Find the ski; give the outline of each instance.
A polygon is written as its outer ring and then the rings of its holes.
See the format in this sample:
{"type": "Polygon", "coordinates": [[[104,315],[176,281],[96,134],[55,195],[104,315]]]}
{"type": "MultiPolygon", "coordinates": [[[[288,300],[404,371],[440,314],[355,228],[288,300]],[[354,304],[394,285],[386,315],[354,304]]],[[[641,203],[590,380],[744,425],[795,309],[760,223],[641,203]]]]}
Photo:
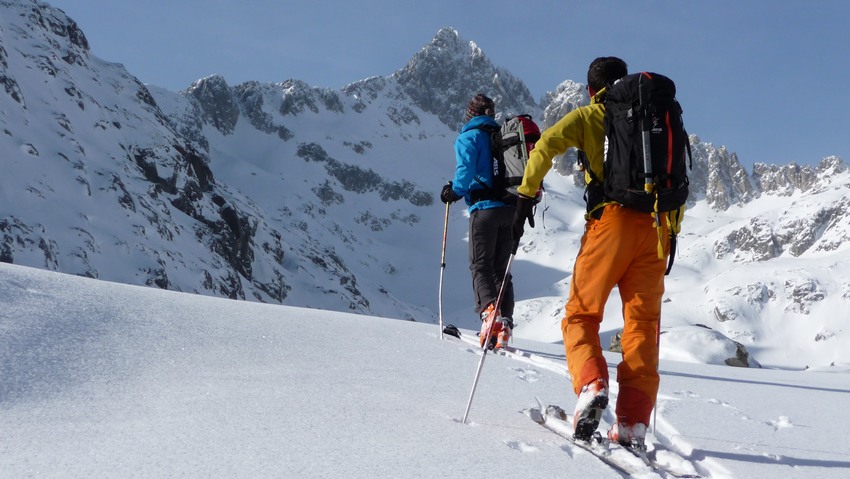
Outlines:
{"type": "Polygon", "coordinates": [[[698,474],[688,473],[678,471],[668,466],[659,463],[653,459],[648,455],[646,450],[640,450],[624,446],[619,446],[621,447],[638,458],[655,471],[662,471],[667,475],[675,478],[688,479],[692,478],[697,479],[702,478],[698,474]]]}
{"type": "MultiPolygon", "coordinates": [[[[567,419],[567,415],[562,408],[552,405],[544,408],[538,400],[538,408],[532,408],[524,411],[531,419],[577,447],[583,449],[614,469],[625,475],[642,475],[651,474],[679,479],[700,479],[699,474],[677,470],[666,464],[660,463],[648,455],[646,451],[640,451],[625,447],[617,443],[611,443],[608,439],[597,432],[590,442],[573,439],[573,428],[567,419]]],[[[551,358],[512,347],[493,349],[493,353],[538,366],[563,375],[568,376],[566,365],[551,358]]],[[[480,342],[476,335],[461,332],[455,325],[447,324],[442,331],[445,335],[457,338],[465,343],[480,349],[480,342]]]]}
{"type": "MultiPolygon", "coordinates": [[[[565,361],[562,357],[555,358],[545,356],[510,346],[505,348],[497,348],[489,351],[495,354],[511,358],[552,371],[560,375],[568,376],[568,372],[565,361]]],[[[481,349],[479,338],[475,335],[467,333],[462,333],[455,325],[447,324],[442,331],[446,335],[457,338],[466,343],[481,349]]]]}
{"type": "MultiPolygon", "coordinates": [[[[461,340],[473,346],[481,347],[479,337],[461,333],[459,329],[453,325],[449,324],[443,328],[443,333],[461,340]]],[[[531,354],[522,351],[513,347],[508,347],[504,348],[499,348],[491,349],[488,351],[505,356],[513,355],[530,358],[531,354]]]]}
{"type": "Polygon", "coordinates": [[[558,406],[550,405],[544,409],[542,407],[529,409],[524,412],[534,421],[579,448],[593,455],[605,464],[623,474],[630,476],[637,476],[652,473],[664,477],[671,477],[685,479],[697,479],[702,476],[674,470],[649,458],[644,451],[639,451],[613,443],[597,432],[590,441],[577,440],[573,436],[573,429],[567,420],[567,414],[558,406]]]}
{"type": "Polygon", "coordinates": [[[623,447],[623,448],[643,461],[647,465],[657,471],[664,471],[666,474],[675,478],[688,479],[698,479],[702,477],[697,474],[681,472],[660,463],[649,457],[646,450],[637,450],[627,447],[623,447]]]}
{"type": "Polygon", "coordinates": [[[613,449],[607,444],[598,438],[589,442],[574,439],[571,426],[566,420],[562,409],[556,406],[549,406],[544,410],[540,408],[531,408],[525,412],[532,420],[567,441],[572,445],[582,449],[591,454],[610,467],[623,474],[630,476],[652,472],[652,468],[630,453],[622,449],[613,449]]]}

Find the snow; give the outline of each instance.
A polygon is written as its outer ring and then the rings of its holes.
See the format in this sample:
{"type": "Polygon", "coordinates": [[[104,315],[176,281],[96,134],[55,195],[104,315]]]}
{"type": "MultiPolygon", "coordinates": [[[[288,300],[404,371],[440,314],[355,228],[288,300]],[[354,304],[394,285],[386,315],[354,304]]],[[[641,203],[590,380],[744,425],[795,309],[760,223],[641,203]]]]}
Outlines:
{"type": "MultiPolygon", "coordinates": [[[[282,273],[291,289],[284,306],[234,301],[118,284],[141,284],[166,261],[171,288],[215,294],[199,286],[203,271],[221,271],[218,258],[196,237],[193,220],[149,195],[151,184],[132,163],[126,145],[157,151],[155,166],[167,170],[175,158],[163,151],[178,135],[157,122],[158,111],[191,124],[193,106],[186,97],[149,85],[160,111],[137,98],[142,85],[121,66],[84,54],[76,64],[57,60],[55,40],[68,47],[67,39],[28,23],[37,16],[9,15],[2,17],[8,77],[16,81],[25,105],[6,100],[0,142],[4,172],[0,180],[0,212],[17,267],[0,263],[0,478],[37,477],[564,477],[620,477],[598,461],[531,422],[524,412],[539,400],[572,410],[574,399],[566,372],[560,324],[584,222],[582,192],[571,179],[550,172],[536,228],[526,231],[513,268],[517,296],[515,345],[534,353],[530,359],[488,355],[467,425],[460,424],[481,351],[455,339],[440,340],[437,323],[438,271],[445,207],[381,200],[379,193],[346,191],[322,163],[297,157],[298,145],[316,143],[338,162],[377,172],[386,183],[412,181],[417,190],[436,193],[451,174],[453,130],[416,106],[404,103],[392,76],[362,84],[365,109],[357,110],[354,97],[336,91],[348,115],[326,108],[283,116],[279,107],[284,89],[310,89],[306,84],[286,82],[256,88],[277,125],[285,125],[297,142],[262,133],[242,118],[228,136],[205,124],[202,130],[210,146],[209,165],[227,201],[260,223],[257,246],[271,230],[284,232],[282,273]],[[317,204],[315,189],[332,181],[339,201],[317,204]],[[316,267],[310,259],[332,255],[341,262],[338,269],[316,267]],[[407,107],[419,119],[410,124],[387,119],[407,107]],[[101,281],[28,268],[22,265],[100,277],[101,281]],[[132,198],[139,211],[119,207],[122,196],[132,198]],[[333,312],[359,306],[362,315],[333,312]],[[53,75],[38,66],[62,66],[53,75]],[[361,294],[347,295],[344,280],[361,294]]],[[[703,477],[850,477],[846,422],[840,419],[848,398],[847,302],[850,297],[848,198],[850,172],[825,170],[812,190],[788,188],[716,211],[700,191],[686,216],[673,273],[666,279],[661,336],[662,380],[653,445],[658,459],[698,471],[703,477]],[[758,249],[729,245],[731,236],[783,242],[778,256],[755,262],[758,249]],[[730,368],[725,362],[737,354],[737,341],[765,368],[730,368]]],[[[465,329],[475,327],[467,262],[467,213],[456,203],[449,213],[443,305],[444,320],[465,329]]],[[[605,346],[622,326],[618,291],[613,291],[600,332],[605,346]]],[[[258,259],[253,265],[254,277],[270,277],[275,263],[258,259]]],[[[613,378],[618,355],[607,352],[613,378]]]]}
{"type": "Polygon", "coordinates": [[[727,359],[736,357],[736,345],[719,332],[696,326],[684,326],[665,332],[661,338],[665,346],[661,353],[661,358],[684,362],[725,365],[727,359]],[[696,350],[691,349],[689,345],[699,344],[700,348],[696,350]]]}
{"type": "MultiPolygon", "coordinates": [[[[513,344],[531,353],[528,358],[487,354],[467,425],[461,423],[481,351],[448,335],[443,341],[435,324],[214,298],[103,281],[0,263],[0,472],[9,478],[140,477],[259,477],[302,478],[449,477],[622,477],[600,461],[532,422],[523,411],[542,403],[557,403],[570,412],[576,402],[568,384],[562,345],[518,339],[513,344]]],[[[671,338],[660,367],[662,377],[654,433],[649,436],[658,461],[694,470],[706,478],[775,477],[831,479],[850,475],[846,422],[840,418],[850,396],[846,364],[807,370],[736,368],[708,363],[714,347],[691,351],[697,362],[680,362],[671,338]]],[[[614,378],[617,355],[605,353],[614,378]]],[[[607,424],[613,419],[609,410],[602,420],[607,424]]]]}

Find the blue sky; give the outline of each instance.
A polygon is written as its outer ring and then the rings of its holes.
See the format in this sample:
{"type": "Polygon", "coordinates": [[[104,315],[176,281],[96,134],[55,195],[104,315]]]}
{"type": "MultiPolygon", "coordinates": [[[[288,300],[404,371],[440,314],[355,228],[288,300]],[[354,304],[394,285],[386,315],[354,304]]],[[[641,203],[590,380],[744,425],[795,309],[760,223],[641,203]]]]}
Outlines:
{"type": "Polygon", "coordinates": [[[370,76],[388,76],[401,67],[443,27],[455,27],[466,41],[475,41],[492,61],[524,80],[536,99],[566,79],[584,82],[588,63],[597,56],[614,55],[625,59],[632,71],[648,70],[664,73],[676,81],[688,131],[707,141],[735,152],[750,171],[753,162],[814,164],[827,155],[838,155],[850,163],[850,86],[850,2],[839,0],[714,0],[710,2],[679,0],[614,1],[604,12],[597,2],[547,1],[367,0],[347,3],[336,0],[147,0],[140,2],[105,0],[47,0],[76,20],[87,36],[95,56],[121,63],[140,80],[176,91],[187,88],[194,80],[216,73],[233,85],[246,81],[275,82],[295,78],[316,86],[336,88],[370,76]]]}

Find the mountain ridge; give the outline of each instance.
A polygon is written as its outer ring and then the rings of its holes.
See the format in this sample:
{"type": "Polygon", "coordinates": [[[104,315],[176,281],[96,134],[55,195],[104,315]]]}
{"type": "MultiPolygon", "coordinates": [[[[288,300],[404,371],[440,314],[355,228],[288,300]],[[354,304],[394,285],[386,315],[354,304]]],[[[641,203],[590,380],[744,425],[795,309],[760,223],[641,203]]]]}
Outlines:
{"type": "MultiPolygon", "coordinates": [[[[519,78],[489,61],[481,49],[449,27],[442,30],[394,74],[355,81],[339,89],[315,87],[294,79],[276,83],[245,82],[232,87],[218,74],[200,79],[179,93],[143,84],[122,66],[92,56],[84,33],[62,11],[36,0],[0,3],[6,13],[0,21],[0,90],[3,106],[0,143],[6,177],[0,181],[4,200],[0,213],[0,260],[108,280],[210,295],[434,322],[437,279],[427,276],[433,271],[444,213],[434,194],[452,173],[452,144],[470,95],[483,90],[497,98],[500,115],[529,111],[546,126],[589,100],[582,84],[567,79],[537,103],[519,78]]],[[[710,322],[731,337],[747,339],[746,325],[727,318],[760,318],[772,313],[791,321],[847,299],[848,271],[834,267],[826,277],[807,266],[803,273],[787,259],[831,258],[840,265],[850,233],[848,168],[839,157],[826,157],[816,166],[757,164],[750,175],[731,151],[693,137],[692,198],[677,264],[684,276],[707,266],[738,272],[739,278],[720,285],[713,277],[686,278],[706,293],[700,301],[701,318],[679,322],[710,322]],[[740,268],[748,268],[774,276],[797,275],[784,281],[754,280],[740,268]]],[[[553,203],[548,216],[564,223],[550,231],[532,231],[522,251],[529,255],[547,256],[572,254],[581,225],[581,188],[576,186],[574,159],[561,157],[546,180],[553,203]]],[[[532,299],[547,289],[554,292],[552,299],[533,299],[520,307],[530,317],[536,307],[558,309],[563,296],[564,271],[556,270],[557,279],[526,293],[532,299]]],[[[465,290],[447,292],[448,312],[471,317],[465,290]]],[[[813,324],[811,337],[841,338],[841,328],[813,324]]],[[[466,226],[458,213],[446,225],[459,237],[466,226]]],[[[451,284],[467,284],[462,267],[448,271],[451,284]]],[[[448,251],[456,264],[466,255],[461,244],[451,244],[448,251]]]]}

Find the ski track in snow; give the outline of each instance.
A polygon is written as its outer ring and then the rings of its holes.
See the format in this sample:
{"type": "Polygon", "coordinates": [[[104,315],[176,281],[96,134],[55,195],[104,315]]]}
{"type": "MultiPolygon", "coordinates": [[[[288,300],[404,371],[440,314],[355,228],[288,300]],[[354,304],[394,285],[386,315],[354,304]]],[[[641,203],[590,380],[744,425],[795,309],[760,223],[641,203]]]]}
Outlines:
{"type": "MultiPolygon", "coordinates": [[[[659,464],[686,474],[697,474],[703,477],[715,477],[711,471],[688,458],[694,447],[678,438],[679,432],[663,419],[663,414],[656,413],[656,426],[663,425],[660,429],[651,429],[647,439],[648,455],[659,464]]],[[[487,353],[501,355],[523,363],[560,374],[569,379],[564,358],[559,361],[519,349],[508,350],[497,350],[487,353]]],[[[539,381],[541,373],[532,367],[510,368],[517,373],[517,379],[524,382],[534,382],[539,381]]],[[[539,447],[532,445],[521,439],[515,439],[504,442],[510,449],[524,453],[533,453],[539,451],[539,447]]],[[[577,446],[566,443],[558,442],[559,446],[567,452],[571,458],[588,453],[577,446]]],[[[478,346],[476,337],[467,333],[461,333],[461,340],[474,346],[478,346]]],[[[650,478],[661,477],[675,477],[662,472],[643,475],[633,475],[632,477],[650,478]]],[[[611,404],[615,404],[618,390],[616,382],[612,382],[610,387],[611,404]]],[[[603,418],[610,424],[614,419],[612,408],[608,407],[603,418]]],[[[666,406],[676,398],[663,396],[659,393],[659,402],[658,409],[662,407],[662,397],[667,397],[663,401],[666,406]]],[[[465,349],[469,352],[479,356],[483,351],[476,347],[465,349]]],[[[677,392],[673,394],[683,395],[691,399],[698,398],[697,394],[677,392]]],[[[712,404],[722,404],[717,400],[708,400],[712,404]]],[[[607,425],[601,424],[600,431],[604,432],[603,427],[607,430],[607,425]]],[[[785,424],[781,418],[774,424],[785,424]]],[[[568,422],[572,422],[572,416],[568,416],[568,422]]],[[[722,478],[723,472],[717,471],[722,478]]],[[[616,374],[615,366],[612,374],[616,374]]],[[[724,403],[725,407],[732,407],[724,403]]]]}
{"type": "MultiPolygon", "coordinates": [[[[465,341],[441,340],[431,325],[288,307],[258,305],[123,285],[1,264],[0,290],[5,310],[0,316],[0,359],[3,364],[0,477],[336,477],[485,477],[509,475],[548,477],[623,477],[565,440],[533,424],[523,412],[539,403],[562,405],[568,412],[575,402],[567,377],[562,345],[514,339],[518,350],[488,354],[468,425],[460,422],[472,375],[482,353],[473,334],[466,333],[465,341]],[[330,331],[359,331],[345,336],[326,334],[330,331]],[[280,470],[280,460],[288,461],[290,469],[280,470]]],[[[661,386],[649,458],[672,469],[714,479],[761,477],[844,479],[850,469],[850,455],[842,443],[845,425],[834,417],[850,395],[844,371],[790,371],[702,366],[663,360],[661,386]]],[[[604,353],[613,374],[619,355],[604,353]]],[[[643,469],[640,477],[670,477],[643,469]]],[[[602,421],[609,425],[614,416],[609,407],[602,421]]]]}
{"type": "MultiPolygon", "coordinates": [[[[702,402],[742,421],[769,428],[775,432],[800,426],[787,415],[759,418],[747,413],[728,401],[713,397],[704,397],[694,391],[677,389],[670,391],[663,390],[663,381],[648,438],[648,456],[657,463],[685,474],[694,474],[704,478],[721,477],[735,477],[724,466],[695,447],[688,437],[666,420],[665,412],[674,411],[680,401],[695,401],[702,402]]],[[[488,352],[488,354],[501,355],[524,365],[510,368],[516,375],[517,380],[527,383],[539,382],[543,370],[554,372],[568,380],[569,376],[563,356],[559,358],[519,349],[488,352]]],[[[737,444],[730,440],[721,440],[726,444],[731,444],[734,449],[749,456],[758,456],[771,463],[781,464],[786,463],[792,467],[797,463],[805,464],[805,461],[776,452],[781,446],[770,446],[770,451],[765,451],[765,445],[744,443],[737,444]]],[[[523,453],[535,453],[541,450],[542,445],[535,445],[524,439],[515,437],[504,442],[511,450],[523,453]]],[[[573,459],[587,453],[576,446],[553,439],[549,443],[561,448],[573,459]]],[[[463,333],[461,340],[474,347],[465,348],[468,353],[482,355],[474,333],[463,333]]],[[[612,408],[605,411],[600,431],[604,433],[610,423],[615,420],[612,408]]],[[[611,404],[615,404],[618,391],[617,382],[611,382],[611,404]]],[[[631,477],[676,477],[662,472],[645,475],[635,475],[631,477]]],[[[616,373],[616,365],[610,363],[612,378],[616,373]]],[[[693,437],[703,441],[711,441],[711,438],[693,437]]]]}

